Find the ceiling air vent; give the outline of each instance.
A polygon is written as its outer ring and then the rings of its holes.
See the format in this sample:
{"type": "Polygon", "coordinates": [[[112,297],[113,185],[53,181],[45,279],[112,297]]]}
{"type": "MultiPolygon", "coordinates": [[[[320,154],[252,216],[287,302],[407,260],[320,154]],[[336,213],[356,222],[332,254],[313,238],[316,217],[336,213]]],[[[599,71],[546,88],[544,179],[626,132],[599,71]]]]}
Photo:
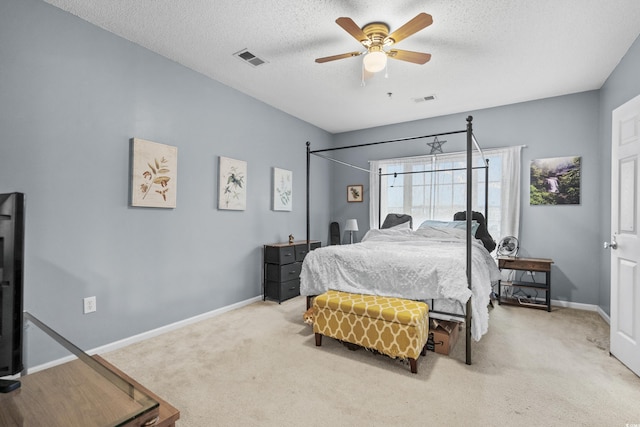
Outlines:
{"type": "Polygon", "coordinates": [[[255,67],[259,66],[263,64],[268,63],[267,61],[258,57],[246,49],[240,51],[232,54],[237,57],[243,61],[255,67]]]}
{"type": "Polygon", "coordinates": [[[427,101],[432,101],[436,99],[435,95],[430,95],[428,96],[420,97],[412,99],[415,101],[413,102],[419,103],[427,101]]]}

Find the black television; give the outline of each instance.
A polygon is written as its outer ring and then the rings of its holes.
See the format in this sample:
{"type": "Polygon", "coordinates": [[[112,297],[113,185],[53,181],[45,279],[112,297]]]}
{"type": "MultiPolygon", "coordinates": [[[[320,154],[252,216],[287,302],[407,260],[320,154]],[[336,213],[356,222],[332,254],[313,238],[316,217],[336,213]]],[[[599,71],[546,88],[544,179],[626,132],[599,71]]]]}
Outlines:
{"type": "MultiPolygon", "coordinates": [[[[24,216],[25,198],[23,193],[0,194],[0,378],[20,373],[23,369],[23,281],[24,259],[24,216]]],[[[0,379],[0,392],[5,393],[20,387],[20,382],[15,380],[0,379]]]]}

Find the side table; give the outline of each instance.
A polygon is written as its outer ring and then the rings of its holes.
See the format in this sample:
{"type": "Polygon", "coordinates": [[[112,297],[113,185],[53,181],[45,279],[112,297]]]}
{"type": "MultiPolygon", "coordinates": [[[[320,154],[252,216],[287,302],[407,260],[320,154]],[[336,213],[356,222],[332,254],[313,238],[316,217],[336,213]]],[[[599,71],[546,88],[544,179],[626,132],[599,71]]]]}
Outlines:
{"type": "Polygon", "coordinates": [[[545,273],[545,283],[538,283],[534,281],[498,281],[498,300],[499,304],[523,306],[532,308],[545,309],[549,312],[551,311],[551,301],[550,297],[551,281],[550,273],[552,264],[554,263],[552,259],[542,258],[506,257],[498,257],[498,266],[500,270],[506,269],[518,271],[537,272],[545,273]],[[529,288],[545,292],[545,303],[533,301],[523,301],[512,296],[505,296],[501,294],[505,286],[520,288],[529,288]]]}

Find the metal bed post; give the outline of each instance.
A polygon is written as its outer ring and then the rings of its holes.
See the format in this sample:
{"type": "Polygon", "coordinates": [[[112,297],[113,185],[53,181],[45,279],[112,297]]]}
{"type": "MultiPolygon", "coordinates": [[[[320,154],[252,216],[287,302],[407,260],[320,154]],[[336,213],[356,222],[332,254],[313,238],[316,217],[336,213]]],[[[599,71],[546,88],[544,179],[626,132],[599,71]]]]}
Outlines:
{"type": "Polygon", "coordinates": [[[381,196],[382,192],[381,187],[382,172],[382,168],[379,168],[378,174],[379,172],[378,179],[379,180],[378,187],[378,228],[380,229],[382,224],[381,223],[381,196]]]}
{"type": "MultiPolygon", "coordinates": [[[[307,160],[306,167],[306,230],[307,254],[311,251],[310,245],[310,160],[311,156],[310,145],[310,141],[307,141],[306,144],[307,160]]],[[[308,310],[311,306],[311,299],[308,295],[306,298],[306,307],[308,310]]]]}
{"type": "Polygon", "coordinates": [[[310,148],[310,142],[308,141],[306,142],[307,152],[307,158],[306,181],[306,232],[307,250],[308,254],[310,250],[310,198],[309,194],[310,192],[310,155],[311,157],[310,148]]]}
{"type": "MultiPolygon", "coordinates": [[[[467,121],[467,189],[466,224],[467,239],[466,246],[466,268],[468,287],[471,291],[472,288],[471,279],[472,253],[472,190],[472,180],[473,176],[472,161],[472,148],[473,144],[472,137],[472,116],[468,116],[467,121]]],[[[472,317],[471,312],[472,306],[471,297],[467,300],[465,318],[466,354],[466,364],[471,366],[471,323],[472,317]]]]}

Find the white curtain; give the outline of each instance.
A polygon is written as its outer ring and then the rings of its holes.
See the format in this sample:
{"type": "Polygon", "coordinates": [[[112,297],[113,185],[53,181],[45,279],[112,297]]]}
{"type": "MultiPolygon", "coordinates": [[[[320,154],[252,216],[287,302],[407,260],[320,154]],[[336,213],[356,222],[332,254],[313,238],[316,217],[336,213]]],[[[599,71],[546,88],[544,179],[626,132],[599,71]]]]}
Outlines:
{"type": "MultiPolygon", "coordinates": [[[[384,210],[384,206],[380,205],[379,195],[379,169],[383,161],[370,161],[369,186],[369,221],[371,229],[378,229],[380,225],[378,214],[378,207],[380,206],[384,210]]],[[[384,219],[380,220],[384,222],[384,219]]]]}
{"type": "MultiPolygon", "coordinates": [[[[521,146],[516,146],[496,149],[484,150],[483,153],[486,158],[497,157],[501,158],[500,223],[500,236],[494,236],[495,241],[499,241],[502,237],[511,235],[517,237],[519,236],[521,169],[521,146]]],[[[394,180],[393,176],[382,177],[382,200],[379,200],[379,169],[381,168],[383,174],[388,172],[389,166],[400,165],[423,164],[432,162],[436,164],[440,161],[466,157],[466,153],[450,153],[434,156],[421,156],[405,158],[389,159],[370,161],[370,182],[369,191],[370,208],[370,228],[378,228],[379,224],[378,215],[378,206],[381,205],[382,217],[379,221],[384,221],[387,209],[387,198],[385,189],[389,188],[389,180],[394,180]]],[[[397,180],[403,180],[399,174],[397,180]]],[[[419,224],[414,224],[415,229],[419,224]]],[[[489,167],[491,172],[491,161],[489,167]]]]}
{"type": "Polygon", "coordinates": [[[514,236],[519,239],[521,195],[521,146],[492,150],[491,151],[502,155],[501,216],[501,236],[494,236],[495,241],[499,241],[502,237],[509,236],[514,236]]]}

